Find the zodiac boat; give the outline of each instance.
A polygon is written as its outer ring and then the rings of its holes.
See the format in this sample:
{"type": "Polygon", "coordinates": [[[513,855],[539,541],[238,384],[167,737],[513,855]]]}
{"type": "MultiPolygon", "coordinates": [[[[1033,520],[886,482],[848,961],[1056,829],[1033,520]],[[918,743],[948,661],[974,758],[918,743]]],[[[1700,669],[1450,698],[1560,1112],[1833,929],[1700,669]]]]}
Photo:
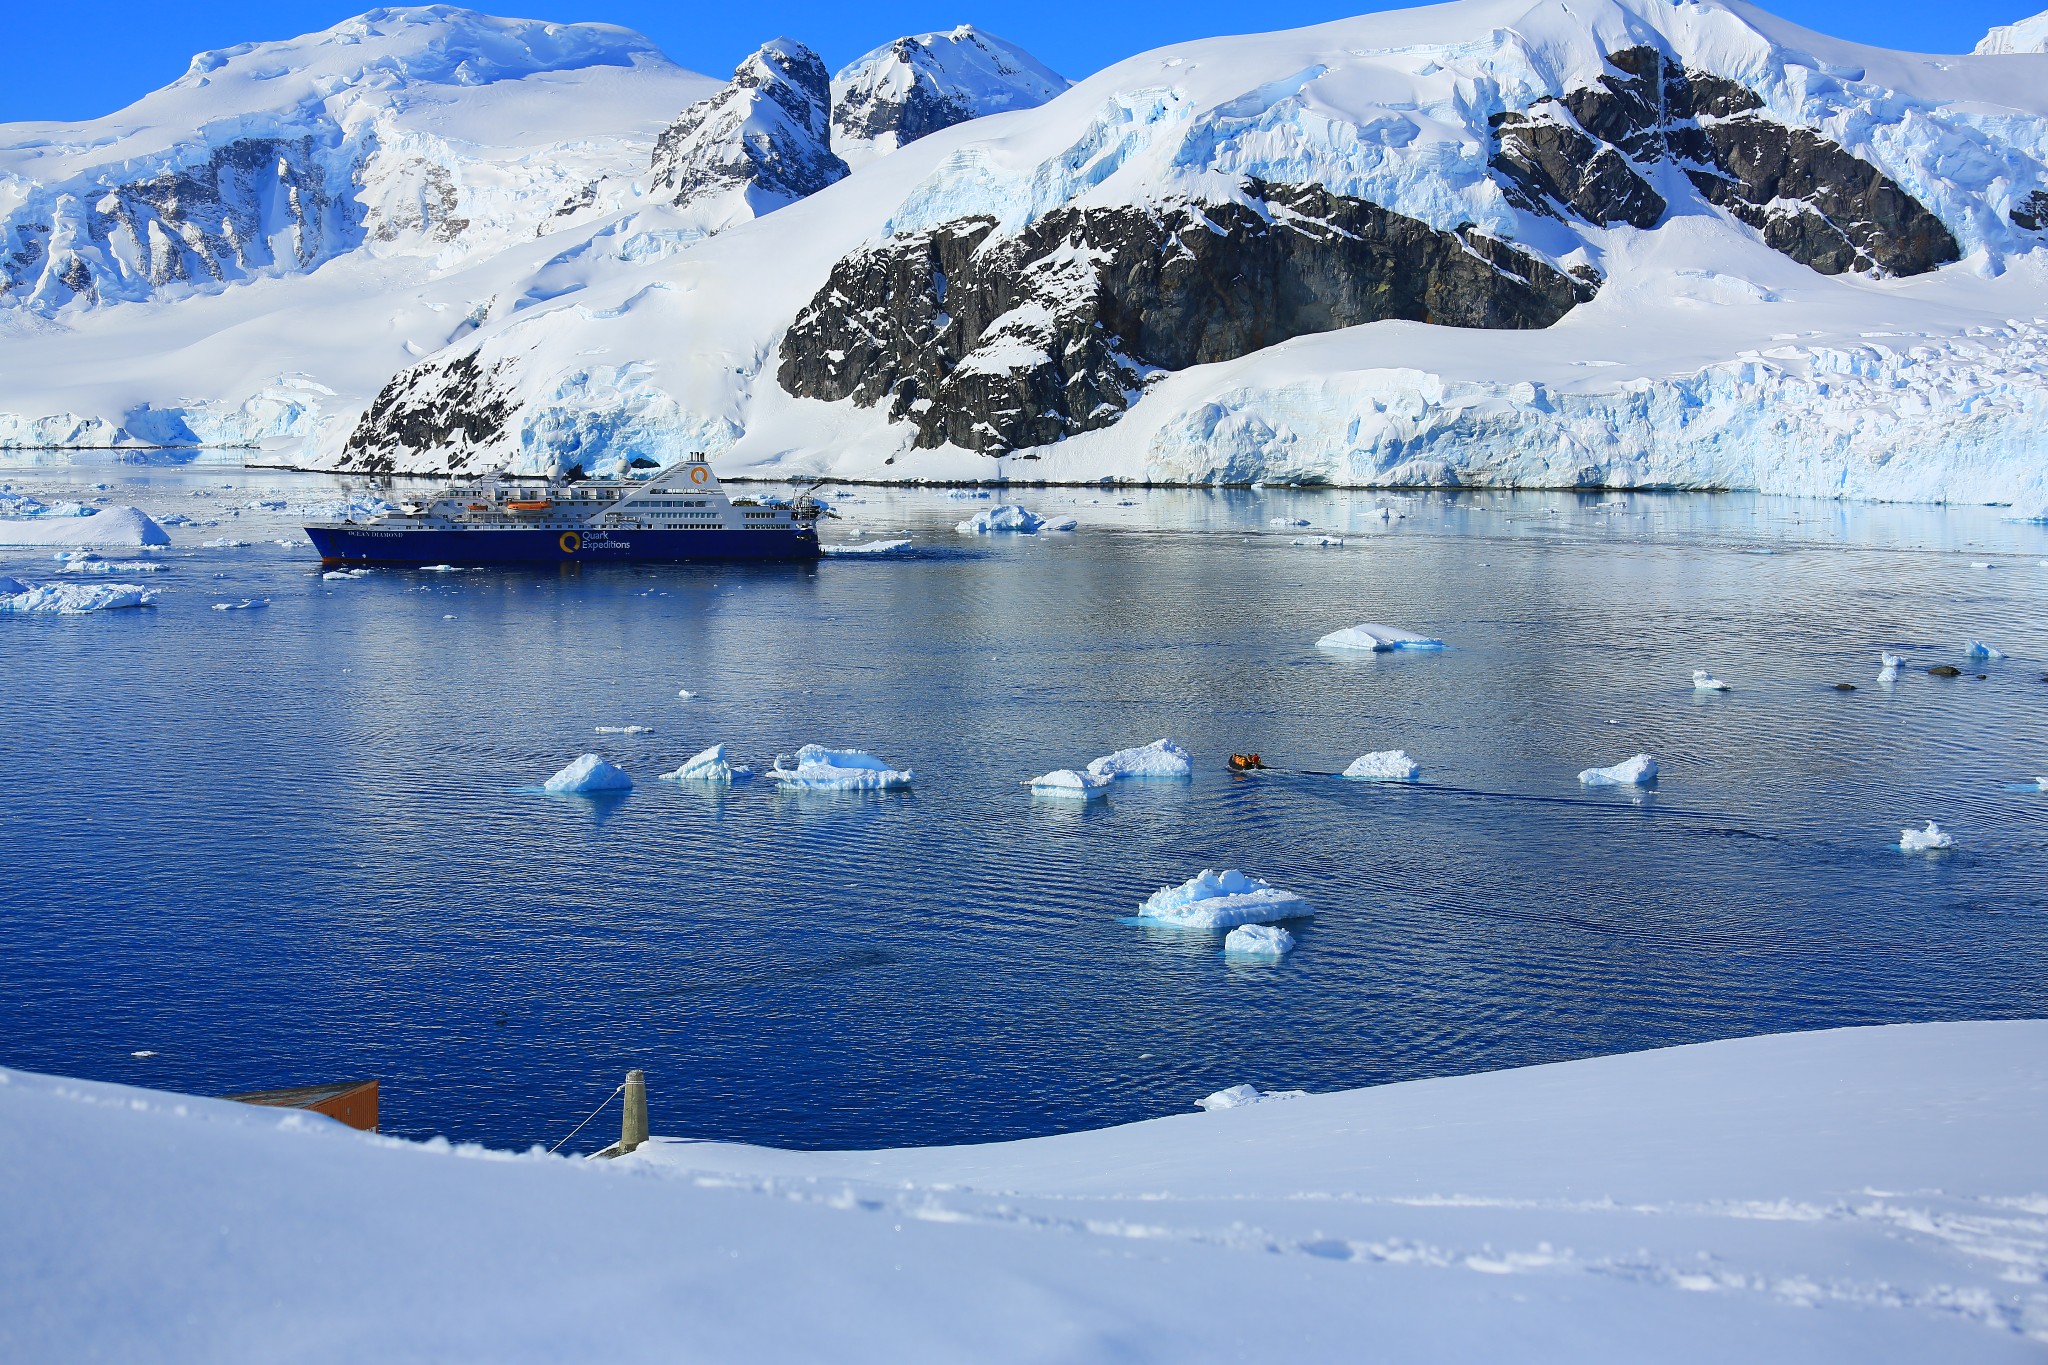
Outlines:
{"type": "Polygon", "coordinates": [[[787,503],[728,498],[703,455],[694,455],[649,477],[577,481],[514,481],[502,475],[450,487],[431,499],[401,502],[396,509],[370,518],[311,523],[304,529],[325,563],[456,564],[542,564],[584,560],[652,562],[703,560],[800,561],[819,557],[816,523],[825,510],[808,492],[787,503]]]}

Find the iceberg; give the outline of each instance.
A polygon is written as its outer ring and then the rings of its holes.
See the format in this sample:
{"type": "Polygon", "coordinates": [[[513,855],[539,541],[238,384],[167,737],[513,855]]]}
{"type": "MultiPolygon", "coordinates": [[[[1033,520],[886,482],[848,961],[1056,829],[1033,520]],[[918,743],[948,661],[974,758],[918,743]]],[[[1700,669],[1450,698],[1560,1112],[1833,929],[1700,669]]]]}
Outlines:
{"type": "Polygon", "coordinates": [[[223,602],[213,604],[212,610],[219,611],[244,610],[258,610],[266,608],[269,604],[269,599],[253,599],[244,599],[239,602],[223,602]]]}
{"type": "Polygon", "coordinates": [[[785,787],[816,790],[868,791],[907,788],[913,783],[914,773],[909,770],[897,770],[869,753],[857,750],[837,750],[812,744],[803,746],[785,767],[786,756],[779,756],[768,774],[785,787]]]}
{"type": "Polygon", "coordinates": [[[1904,852],[1925,852],[1949,850],[1955,846],[1953,836],[1943,830],[1931,819],[1922,830],[1902,829],[1898,847],[1904,852]]]}
{"type": "Polygon", "coordinates": [[[1694,691],[1710,691],[1717,692],[1731,690],[1728,684],[1703,670],[1695,670],[1692,675],[1694,691]]]}
{"type": "Polygon", "coordinates": [[[1610,786],[1647,786],[1656,783],[1658,769],[1655,759],[1647,754],[1639,754],[1620,763],[1604,768],[1590,768],[1580,772],[1578,778],[1582,785],[1591,787],[1610,786]]]}
{"type": "Polygon", "coordinates": [[[753,775],[751,768],[732,763],[728,759],[726,746],[721,743],[705,749],[683,763],[673,772],[660,774],[660,780],[691,783],[728,784],[750,780],[753,775]]]}
{"type": "Polygon", "coordinates": [[[2001,651],[1980,641],[1972,639],[1967,644],[1966,657],[1973,661],[1988,661],[1995,660],[2005,657],[2001,651]]]}
{"type": "Polygon", "coordinates": [[[1116,778],[1110,775],[1066,769],[1059,769],[1031,779],[1028,784],[1034,795],[1087,801],[1103,796],[1116,778]]]}
{"type": "Polygon", "coordinates": [[[963,534],[987,534],[1002,533],[1035,534],[1046,526],[1044,519],[1020,506],[1005,504],[977,511],[972,517],[957,524],[956,531],[963,534]]]}
{"type": "Polygon", "coordinates": [[[54,517],[46,513],[24,520],[0,520],[0,544],[16,546],[105,546],[135,547],[170,545],[170,538],[161,526],[135,506],[108,507],[89,516],[54,517]]]}
{"type": "Polygon", "coordinates": [[[637,735],[652,733],[652,727],[637,724],[621,726],[600,726],[594,727],[594,733],[602,734],[637,735]]]}
{"type": "Polygon", "coordinates": [[[1278,960],[1293,950],[1297,942],[1288,931],[1277,926],[1258,924],[1245,924],[1231,930],[1225,939],[1223,953],[1226,958],[1265,960],[1278,960]]]}
{"type": "Polygon", "coordinates": [[[1896,681],[1903,661],[1902,657],[1882,650],[1880,654],[1881,670],[1877,677],[1877,681],[1887,683],[1896,681]]]}
{"type": "Polygon", "coordinates": [[[160,562],[131,560],[125,561],[110,561],[93,552],[76,551],[60,556],[59,572],[91,574],[144,573],[163,572],[166,566],[160,562]]]}
{"type": "Polygon", "coordinates": [[[0,576],[0,612],[80,614],[96,611],[154,605],[155,593],[136,584],[33,584],[0,576]]]}
{"type": "Polygon", "coordinates": [[[1308,1092],[1299,1090],[1261,1092],[1251,1085],[1242,1084],[1216,1092],[1195,1102],[1196,1106],[1206,1111],[1217,1111],[1249,1106],[1269,1101],[1286,1100],[1305,1097],[1308,1092]]]}
{"type": "Polygon", "coordinates": [[[1047,522],[1042,529],[1054,532],[1072,532],[1078,528],[1078,519],[1073,517],[1067,517],[1054,521],[1047,522]]]}
{"type": "Polygon", "coordinates": [[[584,754],[549,778],[543,787],[547,792],[580,794],[630,790],[633,784],[629,774],[594,754],[584,754]]]}
{"type": "Polygon", "coordinates": [[[1314,916],[1312,908],[1301,898],[1234,869],[1219,872],[1206,870],[1179,886],[1159,889],[1140,906],[1137,921],[1181,929],[1205,930],[1226,929],[1241,925],[1314,916]]]}
{"type": "Polygon", "coordinates": [[[1316,647],[1326,649],[1381,652],[1397,650],[1440,650],[1446,648],[1444,641],[1380,624],[1366,623],[1327,634],[1316,641],[1316,647]]]}
{"type": "Polygon", "coordinates": [[[1171,740],[1163,738],[1145,746],[1121,750],[1092,760],[1087,766],[1087,772],[1094,777],[1112,779],[1162,780],[1191,778],[1193,769],[1191,754],[1171,740]]]}
{"type": "Polygon", "coordinates": [[[1420,776],[1420,767],[1404,750],[1371,752],[1354,760],[1341,775],[1343,779],[1357,781],[1413,781],[1420,776]]]}
{"type": "Polygon", "coordinates": [[[826,545],[821,547],[821,553],[830,556],[903,556],[912,552],[913,543],[910,538],[826,545]]]}

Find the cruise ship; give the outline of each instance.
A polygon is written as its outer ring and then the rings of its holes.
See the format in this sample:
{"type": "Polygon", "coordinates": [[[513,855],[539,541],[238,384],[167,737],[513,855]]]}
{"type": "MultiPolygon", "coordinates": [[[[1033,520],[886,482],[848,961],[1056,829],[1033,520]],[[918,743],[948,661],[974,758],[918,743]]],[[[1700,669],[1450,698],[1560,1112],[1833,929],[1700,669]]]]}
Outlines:
{"type": "Polygon", "coordinates": [[[789,502],[729,498],[703,456],[695,455],[644,478],[538,482],[514,481],[502,475],[451,487],[429,499],[405,501],[376,517],[312,523],[304,528],[325,564],[544,564],[591,560],[650,562],[704,560],[799,561],[819,557],[816,523],[825,510],[808,492],[789,502]]]}

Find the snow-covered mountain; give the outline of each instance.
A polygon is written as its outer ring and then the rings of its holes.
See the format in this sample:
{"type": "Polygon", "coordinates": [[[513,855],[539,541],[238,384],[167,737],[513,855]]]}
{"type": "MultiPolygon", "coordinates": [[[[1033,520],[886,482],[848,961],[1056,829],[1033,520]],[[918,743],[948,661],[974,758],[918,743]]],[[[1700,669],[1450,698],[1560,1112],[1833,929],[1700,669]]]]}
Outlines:
{"type": "Polygon", "coordinates": [[[758,216],[801,199],[846,176],[848,166],[831,150],[831,88],[824,63],[808,48],[787,38],[776,38],[741,63],[728,87],[690,107],[662,133],[653,153],[652,174],[655,193],[676,203],[710,231],[758,216]]]}
{"type": "Polygon", "coordinates": [[[1973,50],[1979,55],[2034,54],[2048,52],[2048,10],[2010,25],[1994,26],[1973,50]]]}
{"type": "Polygon", "coordinates": [[[835,151],[850,165],[856,166],[944,128],[984,115],[1039,106],[1069,87],[1070,83],[1017,47],[967,24],[950,31],[905,37],[871,51],[841,70],[832,80],[832,142],[835,151]]]}
{"type": "MultiPolygon", "coordinates": [[[[321,301],[323,329],[419,357],[367,381],[361,356],[307,356],[292,382],[241,397],[192,360],[103,381],[83,359],[201,329],[215,351],[267,333],[189,298],[116,330],[63,316],[0,366],[0,412],[15,411],[13,441],[70,425],[98,438],[146,428],[133,415],[174,408],[188,429],[292,434],[288,461],[371,469],[568,468],[710,450],[726,474],[1099,481],[1730,487],[1825,495],[2048,503],[2048,56],[1914,56],[1833,41],[1734,0],[1462,0],[1300,30],[1179,45],[1118,63],[1043,103],[942,128],[833,177],[816,59],[792,43],[770,44],[734,84],[678,119],[640,195],[447,271],[426,317],[321,301]],[[706,204],[768,188],[741,213],[707,220],[706,204]]],[[[323,270],[297,282],[292,306],[304,309],[323,270]]]]}

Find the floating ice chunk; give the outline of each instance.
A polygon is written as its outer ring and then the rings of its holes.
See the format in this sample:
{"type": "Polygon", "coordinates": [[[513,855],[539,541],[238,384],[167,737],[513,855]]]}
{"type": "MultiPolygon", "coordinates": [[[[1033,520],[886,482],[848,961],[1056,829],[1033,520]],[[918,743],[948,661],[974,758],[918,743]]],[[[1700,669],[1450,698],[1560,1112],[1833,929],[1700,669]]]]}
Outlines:
{"type": "Polygon", "coordinates": [[[785,787],[822,790],[883,790],[905,788],[912,784],[914,773],[908,770],[896,770],[871,754],[857,750],[837,750],[812,744],[803,746],[786,767],[785,756],[779,756],[768,774],[785,787]]]}
{"type": "Polygon", "coordinates": [[[1975,639],[1968,641],[1965,656],[1974,661],[1986,661],[1999,659],[2004,657],[2003,653],[1997,649],[1975,639]]]}
{"type": "Polygon", "coordinates": [[[1344,779],[1358,781],[1412,781],[1420,776],[1420,767],[1404,750],[1370,752],[1354,760],[1341,775],[1344,779]]]}
{"type": "Polygon", "coordinates": [[[1151,780],[1191,778],[1193,770],[1191,754],[1169,739],[1163,738],[1143,747],[1121,750],[1092,760],[1087,766],[1088,773],[1098,778],[1151,780]]]}
{"type": "Polygon", "coordinates": [[[247,610],[258,610],[266,608],[269,604],[269,599],[245,599],[237,603],[214,603],[212,609],[216,611],[247,610]]]}
{"type": "Polygon", "coordinates": [[[0,612],[80,614],[104,610],[149,606],[154,604],[156,593],[138,585],[128,584],[28,583],[9,578],[0,578],[0,612]]]}
{"type": "Polygon", "coordinates": [[[137,573],[153,573],[165,571],[166,565],[153,561],[110,561],[92,552],[72,552],[58,557],[62,561],[58,572],[90,574],[137,573]]]}
{"type": "Polygon", "coordinates": [[[145,1059],[157,1056],[159,1054],[154,1050],[145,1050],[132,1050],[130,1056],[137,1059],[145,1059]]]}
{"type": "Polygon", "coordinates": [[[1158,890],[1139,907],[1138,920],[1176,928],[1201,930],[1228,929],[1239,925],[1313,916],[1313,910],[1302,898],[1233,869],[1220,872],[1205,870],[1182,885],[1158,890]]]}
{"type": "Polygon", "coordinates": [[[1206,1111],[1217,1111],[1249,1106],[1265,1102],[1305,1097],[1308,1092],[1301,1090],[1275,1091],[1261,1092],[1251,1085],[1243,1084],[1216,1092],[1195,1102],[1196,1106],[1206,1111]]]}
{"type": "Polygon", "coordinates": [[[1057,532],[1072,532],[1078,528],[1078,520],[1073,517],[1066,517],[1058,520],[1048,522],[1041,528],[1046,531],[1057,532]]]}
{"type": "Polygon", "coordinates": [[[323,580],[344,580],[357,579],[373,575],[375,571],[369,568],[357,568],[326,571],[322,575],[323,580]]]}
{"type": "Polygon", "coordinates": [[[833,556],[897,556],[910,554],[914,545],[910,538],[827,545],[821,548],[821,553],[833,556]]]}
{"type": "Polygon", "coordinates": [[[1306,519],[1273,518],[1269,522],[1269,526],[1288,528],[1307,528],[1311,523],[1306,519]]]}
{"type": "Polygon", "coordinates": [[[1304,538],[1295,538],[1290,541],[1290,546],[1301,547],[1336,548],[1344,547],[1345,542],[1342,538],[1325,535],[1314,539],[1304,538]]]}
{"type": "Polygon", "coordinates": [[[212,549],[241,548],[247,548],[252,546],[254,542],[225,538],[221,538],[201,543],[201,548],[212,549]]]}
{"type": "Polygon", "coordinates": [[[1655,759],[1647,754],[1639,754],[1623,762],[1604,768],[1591,768],[1581,771],[1578,776],[1581,783],[1587,786],[1647,786],[1655,783],[1658,769],[1655,759]]]}
{"type": "Polygon", "coordinates": [[[170,544],[170,538],[160,525],[135,506],[108,507],[90,516],[51,517],[46,514],[25,520],[0,520],[0,545],[31,545],[112,546],[135,547],[170,544]]]}
{"type": "Polygon", "coordinates": [[[2048,776],[2034,778],[2033,781],[2037,790],[2048,793],[2048,776]]]}
{"type": "MultiPolygon", "coordinates": [[[[420,566],[420,572],[446,573],[459,572],[457,566],[446,564],[420,566]]],[[[282,541],[278,544],[287,544],[282,541]]]]}
{"type": "Polygon", "coordinates": [[[603,734],[638,735],[652,733],[652,727],[640,725],[627,725],[625,726],[600,726],[594,727],[594,733],[603,734]]]}
{"type": "Polygon", "coordinates": [[[1954,848],[1954,837],[1930,820],[1922,830],[1902,829],[1898,847],[1905,852],[1921,852],[1947,850],[1954,848]]]}
{"type": "Polygon", "coordinates": [[[687,760],[674,771],[660,775],[661,780],[692,783],[727,784],[749,780],[753,774],[751,768],[729,762],[725,744],[718,744],[704,750],[687,760]]]}
{"type": "Polygon", "coordinates": [[[543,787],[550,793],[586,793],[630,790],[633,784],[629,774],[594,754],[585,754],[549,778],[543,787]]]}
{"type": "Polygon", "coordinates": [[[1367,623],[1326,634],[1316,642],[1317,648],[1345,650],[1383,652],[1397,650],[1440,650],[1447,647],[1442,640],[1379,624],[1367,623]]]}
{"type": "Polygon", "coordinates": [[[1088,801],[1102,796],[1116,779],[1111,775],[1066,769],[1059,769],[1032,779],[1028,784],[1034,795],[1088,801]]]}
{"type": "Polygon", "coordinates": [[[1728,684],[1703,670],[1695,670],[1692,675],[1694,691],[1727,691],[1731,689],[1728,684]]]}
{"type": "Polygon", "coordinates": [[[1980,561],[1972,561],[1970,567],[1974,570],[1989,570],[1995,566],[1990,562],[1980,561]]]}
{"type": "Polygon", "coordinates": [[[1296,947],[1294,936],[1282,927],[1260,924],[1246,924],[1232,929],[1226,937],[1223,949],[1224,956],[1230,958],[1278,960],[1296,947]]]}
{"type": "Polygon", "coordinates": [[[1881,670],[1877,678],[1878,682],[1896,682],[1903,661],[1903,657],[1884,651],[1880,652],[1881,670]]]}
{"type": "Polygon", "coordinates": [[[955,527],[956,531],[963,534],[983,534],[1002,533],[1035,534],[1045,526],[1044,519],[1020,506],[1006,504],[981,510],[955,527]]]}

